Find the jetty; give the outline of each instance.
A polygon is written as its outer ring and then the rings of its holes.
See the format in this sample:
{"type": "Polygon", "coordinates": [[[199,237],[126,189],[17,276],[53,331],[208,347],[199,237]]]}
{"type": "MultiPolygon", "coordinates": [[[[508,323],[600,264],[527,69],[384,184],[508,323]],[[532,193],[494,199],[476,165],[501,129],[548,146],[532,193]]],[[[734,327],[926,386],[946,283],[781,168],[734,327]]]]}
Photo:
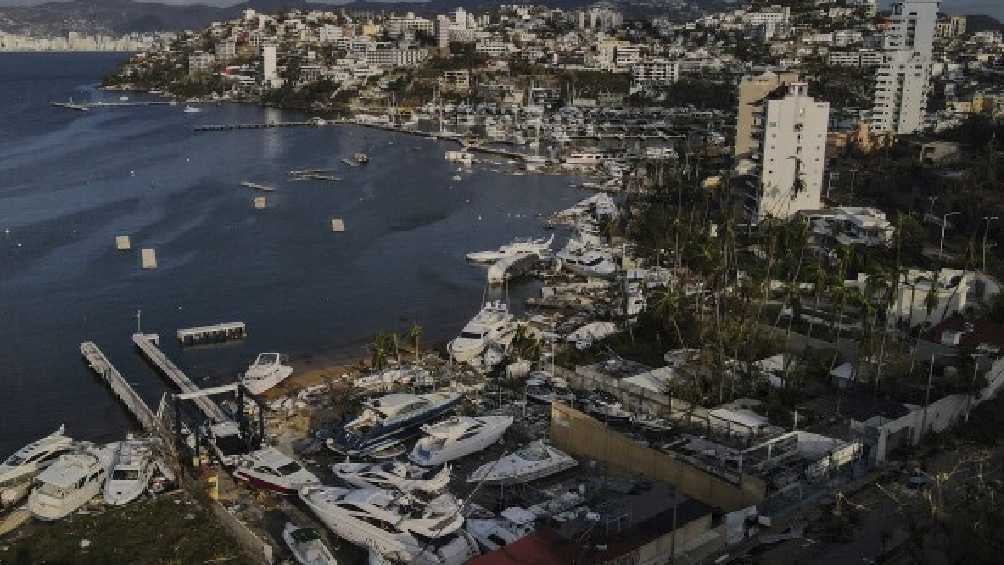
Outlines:
{"type": "Polygon", "coordinates": [[[205,343],[218,343],[227,341],[244,339],[247,335],[245,322],[228,322],[211,325],[180,329],[176,333],[178,341],[183,345],[195,345],[205,343]]]}
{"type": "Polygon", "coordinates": [[[529,272],[536,266],[540,258],[536,253],[528,253],[530,254],[516,255],[504,257],[496,262],[489,268],[487,276],[488,283],[492,285],[498,285],[529,272]]]}
{"type": "Polygon", "coordinates": [[[145,101],[113,102],[100,102],[79,103],[69,102],[50,102],[50,106],[81,111],[86,111],[97,108],[112,108],[131,107],[154,106],[163,106],[172,104],[168,101],[145,101]]]}
{"type": "Polygon", "coordinates": [[[159,420],[150,408],[107,358],[95,343],[88,341],[80,344],[80,352],[90,367],[110,388],[114,394],[137,420],[146,432],[160,434],[162,430],[159,420]]]}
{"type": "Polygon", "coordinates": [[[281,128],[304,127],[317,127],[321,124],[315,121],[304,121],[302,122],[274,122],[252,123],[224,124],[220,124],[198,125],[193,128],[195,132],[214,132],[240,130],[281,128]]]}
{"type": "Polygon", "coordinates": [[[205,395],[199,394],[203,391],[159,349],[159,334],[150,334],[136,333],[132,335],[132,340],[149,362],[153,364],[160,372],[174,383],[183,393],[193,395],[193,400],[206,417],[216,423],[231,421],[218,405],[205,395]]]}

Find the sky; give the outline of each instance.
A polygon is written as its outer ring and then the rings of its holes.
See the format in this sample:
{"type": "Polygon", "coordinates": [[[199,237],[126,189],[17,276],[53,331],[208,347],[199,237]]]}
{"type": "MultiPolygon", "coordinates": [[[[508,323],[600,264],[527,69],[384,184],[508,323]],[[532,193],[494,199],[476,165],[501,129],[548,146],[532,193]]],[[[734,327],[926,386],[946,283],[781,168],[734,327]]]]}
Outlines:
{"type": "MultiPolygon", "coordinates": [[[[943,0],[942,11],[951,14],[986,14],[994,16],[1000,21],[1004,21],[1004,0],[943,0]]],[[[217,6],[226,6],[238,3],[242,0],[151,0],[169,4],[183,5],[190,4],[203,4],[217,6]]],[[[23,5],[39,4],[51,0],[0,0],[0,6],[23,5]]],[[[335,4],[348,2],[350,0],[326,0],[326,3],[335,4]]],[[[881,6],[888,6],[892,0],[879,0],[881,6]]],[[[500,0],[501,4],[507,0],[500,0]]],[[[381,0],[369,0],[378,2],[381,0]]]]}

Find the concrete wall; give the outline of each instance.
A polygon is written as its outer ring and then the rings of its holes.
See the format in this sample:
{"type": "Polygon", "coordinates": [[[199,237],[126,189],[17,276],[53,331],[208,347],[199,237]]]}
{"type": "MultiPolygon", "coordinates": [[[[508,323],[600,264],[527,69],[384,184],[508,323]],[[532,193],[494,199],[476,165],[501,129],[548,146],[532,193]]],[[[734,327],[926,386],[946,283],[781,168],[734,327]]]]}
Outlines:
{"type": "Polygon", "coordinates": [[[555,402],[552,406],[550,437],[557,447],[575,456],[593,459],[609,465],[615,471],[640,475],[674,485],[685,495],[709,505],[730,511],[756,504],[765,498],[766,486],[762,480],[748,475],[741,475],[736,484],[682,461],[669,454],[642,446],[585,414],[568,406],[555,402]]]}
{"type": "Polygon", "coordinates": [[[248,557],[252,557],[255,562],[268,565],[274,563],[273,550],[270,544],[266,543],[257,536],[244,524],[218,502],[212,502],[209,507],[219,522],[232,536],[248,557]]]}

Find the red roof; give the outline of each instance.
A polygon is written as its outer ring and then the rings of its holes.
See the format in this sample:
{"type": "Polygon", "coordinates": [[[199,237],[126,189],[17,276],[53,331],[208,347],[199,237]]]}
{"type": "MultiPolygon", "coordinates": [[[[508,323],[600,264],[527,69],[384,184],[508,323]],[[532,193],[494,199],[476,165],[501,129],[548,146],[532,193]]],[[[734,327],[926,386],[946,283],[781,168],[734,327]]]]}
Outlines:
{"type": "Polygon", "coordinates": [[[542,530],[518,540],[500,549],[469,560],[465,565],[568,565],[572,562],[566,558],[562,557],[560,548],[554,543],[553,538],[546,530],[542,530]]]}

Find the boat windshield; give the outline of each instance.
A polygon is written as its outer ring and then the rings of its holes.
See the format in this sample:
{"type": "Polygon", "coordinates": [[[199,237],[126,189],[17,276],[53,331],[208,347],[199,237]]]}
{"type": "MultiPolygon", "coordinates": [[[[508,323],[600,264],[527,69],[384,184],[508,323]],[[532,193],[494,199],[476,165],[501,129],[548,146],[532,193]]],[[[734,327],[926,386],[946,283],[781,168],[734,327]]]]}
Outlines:
{"type": "Polygon", "coordinates": [[[300,465],[294,461],[291,462],[275,469],[281,475],[288,475],[293,474],[301,470],[300,465]]]}
{"type": "Polygon", "coordinates": [[[468,339],[479,340],[483,338],[483,334],[472,332],[463,331],[459,336],[464,339],[468,339]]]}
{"type": "Polygon", "coordinates": [[[320,539],[320,535],[318,531],[312,528],[302,528],[296,530],[291,533],[291,537],[297,542],[301,543],[320,539]]]}
{"type": "Polygon", "coordinates": [[[119,481],[134,481],[139,479],[140,475],[139,470],[135,469],[115,469],[112,474],[112,480],[119,481]]]}
{"type": "Polygon", "coordinates": [[[525,460],[532,461],[543,461],[549,458],[547,451],[539,445],[533,444],[524,447],[516,452],[519,457],[525,460]]]}

